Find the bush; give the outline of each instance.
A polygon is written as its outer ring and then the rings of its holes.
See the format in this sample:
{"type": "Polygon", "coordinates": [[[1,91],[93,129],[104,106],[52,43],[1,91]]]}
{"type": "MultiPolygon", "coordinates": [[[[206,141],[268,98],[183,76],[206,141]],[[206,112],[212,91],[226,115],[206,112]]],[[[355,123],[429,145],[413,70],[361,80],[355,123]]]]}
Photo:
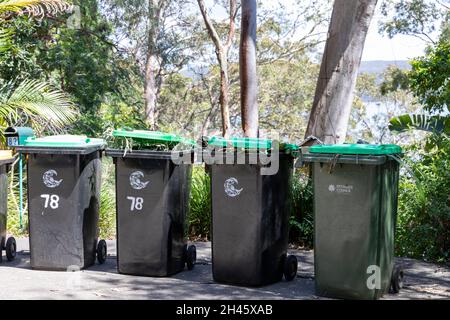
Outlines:
{"type": "Polygon", "coordinates": [[[205,172],[205,168],[202,166],[194,166],[193,170],[192,179],[190,203],[190,213],[188,218],[189,224],[189,235],[192,237],[199,237],[203,239],[210,239],[211,235],[211,200],[210,179],[209,175],[205,172]]]}
{"type": "Polygon", "coordinates": [[[28,220],[27,209],[28,205],[27,203],[26,174],[26,170],[24,170],[23,174],[23,209],[22,228],[20,228],[20,221],[19,204],[20,202],[18,165],[16,164],[15,166],[11,166],[11,170],[8,174],[8,200],[7,223],[7,232],[17,237],[24,237],[28,236],[28,220]]]}
{"type": "Polygon", "coordinates": [[[100,239],[114,239],[116,232],[116,209],[115,186],[115,177],[114,170],[115,170],[112,158],[103,158],[102,171],[102,184],[100,200],[99,225],[100,235],[100,239]]]}
{"type": "Polygon", "coordinates": [[[400,183],[398,221],[396,240],[396,255],[438,262],[445,262],[449,260],[450,254],[450,170],[450,143],[448,137],[431,136],[425,145],[416,145],[408,148],[405,160],[407,171],[403,173],[400,183]]]}
{"type": "Polygon", "coordinates": [[[310,249],[313,247],[314,225],[313,204],[313,192],[311,180],[309,179],[308,175],[303,172],[299,172],[294,175],[292,186],[292,198],[293,202],[292,211],[290,219],[290,234],[289,238],[291,243],[296,243],[303,247],[310,249]]]}

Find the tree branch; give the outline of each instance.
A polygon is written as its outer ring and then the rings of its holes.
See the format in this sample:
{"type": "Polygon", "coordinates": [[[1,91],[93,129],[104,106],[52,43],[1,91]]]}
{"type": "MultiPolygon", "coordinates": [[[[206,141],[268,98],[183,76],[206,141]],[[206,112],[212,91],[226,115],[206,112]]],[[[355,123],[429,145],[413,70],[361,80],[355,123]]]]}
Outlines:
{"type": "Polygon", "coordinates": [[[204,1],[202,0],[197,0],[199,7],[205,23],[208,33],[210,36],[215,45],[218,52],[218,53],[222,52],[224,48],[223,47],[219,36],[214,26],[207,13],[204,1]]]}

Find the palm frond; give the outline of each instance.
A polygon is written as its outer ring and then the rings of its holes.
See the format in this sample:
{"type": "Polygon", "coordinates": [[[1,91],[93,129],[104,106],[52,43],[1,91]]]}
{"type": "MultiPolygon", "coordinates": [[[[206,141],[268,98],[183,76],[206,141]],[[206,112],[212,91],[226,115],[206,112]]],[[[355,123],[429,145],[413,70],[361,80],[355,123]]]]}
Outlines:
{"type": "Polygon", "coordinates": [[[450,136],[450,116],[432,116],[421,114],[405,114],[407,115],[402,115],[391,120],[389,126],[389,130],[396,132],[403,132],[411,130],[418,130],[436,133],[440,134],[443,133],[450,136]]]}
{"type": "Polygon", "coordinates": [[[56,15],[60,13],[71,12],[73,9],[73,5],[64,0],[0,0],[0,53],[7,52],[12,46],[12,42],[14,31],[5,27],[1,24],[5,19],[4,15],[8,13],[25,14],[40,19],[44,18],[45,14],[56,15]]]}
{"type": "Polygon", "coordinates": [[[11,41],[13,36],[13,32],[11,30],[7,29],[1,29],[1,26],[0,28],[0,53],[2,53],[8,51],[11,47],[11,41]]]}
{"type": "Polygon", "coordinates": [[[64,0],[4,0],[0,2],[0,13],[10,12],[21,13],[26,13],[30,16],[38,18],[43,18],[47,14],[55,15],[61,13],[68,12],[72,10],[72,5],[64,0]]]}
{"type": "Polygon", "coordinates": [[[49,85],[36,80],[25,80],[16,87],[13,83],[9,83],[0,88],[0,117],[5,119],[22,112],[32,117],[36,116],[49,122],[57,126],[62,127],[74,121],[76,114],[74,106],[66,94],[58,90],[51,89],[49,85]]]}

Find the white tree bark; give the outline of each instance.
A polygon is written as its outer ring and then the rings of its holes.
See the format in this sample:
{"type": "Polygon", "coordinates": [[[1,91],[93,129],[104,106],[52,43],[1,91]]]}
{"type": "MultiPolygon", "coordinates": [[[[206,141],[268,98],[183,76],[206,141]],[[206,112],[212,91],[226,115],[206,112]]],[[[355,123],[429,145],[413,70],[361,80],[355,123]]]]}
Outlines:
{"type": "Polygon", "coordinates": [[[357,78],[367,33],[376,8],[377,0],[335,0],[329,31],[312,109],[307,130],[306,137],[313,136],[328,144],[335,144],[345,142],[357,78]]]}
{"type": "Polygon", "coordinates": [[[205,4],[203,0],[197,0],[201,12],[209,35],[213,42],[216,50],[216,54],[220,69],[221,80],[220,81],[220,101],[222,121],[222,135],[227,138],[231,128],[229,106],[229,81],[228,58],[229,53],[235,34],[235,21],[237,13],[237,0],[230,0],[230,11],[229,28],[226,43],[222,44],[220,37],[208,15],[205,4]]]}
{"type": "Polygon", "coordinates": [[[240,51],[240,70],[241,92],[242,127],[246,137],[258,137],[259,125],[259,113],[257,99],[257,80],[256,57],[256,39],[257,17],[257,7],[256,0],[242,0],[241,36],[240,51]]]}

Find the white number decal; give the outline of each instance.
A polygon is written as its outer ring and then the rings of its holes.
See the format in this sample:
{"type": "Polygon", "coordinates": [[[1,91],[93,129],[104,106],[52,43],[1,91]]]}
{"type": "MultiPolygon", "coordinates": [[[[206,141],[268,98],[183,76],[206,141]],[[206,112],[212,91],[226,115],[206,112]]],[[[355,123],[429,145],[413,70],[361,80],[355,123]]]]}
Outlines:
{"type": "Polygon", "coordinates": [[[131,206],[130,210],[133,211],[138,210],[136,211],[140,211],[143,209],[144,199],[140,197],[132,197],[130,196],[126,198],[131,201],[131,206]]]}
{"type": "Polygon", "coordinates": [[[58,195],[54,195],[45,194],[41,195],[41,198],[45,199],[44,208],[48,208],[50,206],[51,209],[55,210],[59,208],[59,202],[60,198],[58,195]]]}

